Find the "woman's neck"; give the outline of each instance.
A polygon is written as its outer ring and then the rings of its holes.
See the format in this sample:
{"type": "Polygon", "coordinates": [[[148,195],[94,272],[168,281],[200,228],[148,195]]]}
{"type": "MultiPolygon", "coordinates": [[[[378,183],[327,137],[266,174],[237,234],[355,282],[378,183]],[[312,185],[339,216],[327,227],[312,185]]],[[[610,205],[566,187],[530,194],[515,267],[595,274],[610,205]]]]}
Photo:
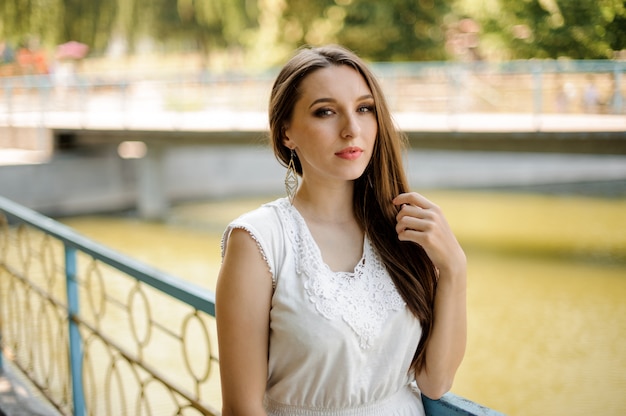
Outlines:
{"type": "Polygon", "coordinates": [[[303,182],[298,192],[294,201],[294,205],[303,216],[309,220],[321,223],[343,224],[355,221],[353,206],[353,182],[347,182],[345,186],[327,187],[315,187],[303,182]]]}

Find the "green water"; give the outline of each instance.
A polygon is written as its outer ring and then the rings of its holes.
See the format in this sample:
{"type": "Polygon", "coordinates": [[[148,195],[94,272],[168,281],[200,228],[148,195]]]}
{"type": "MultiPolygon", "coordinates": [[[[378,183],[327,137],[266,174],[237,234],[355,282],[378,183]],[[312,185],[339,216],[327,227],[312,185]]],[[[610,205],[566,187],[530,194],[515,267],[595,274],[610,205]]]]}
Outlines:
{"type": "MultiPolygon", "coordinates": [[[[454,385],[453,392],[510,415],[626,415],[626,246],[626,199],[614,199],[493,193],[436,191],[425,194],[443,207],[451,224],[467,252],[469,264],[469,336],[467,353],[454,385]]],[[[262,199],[185,204],[174,207],[166,223],[146,223],[131,217],[118,216],[69,218],[63,221],[86,235],[127,254],[188,280],[213,289],[220,262],[220,233],[229,220],[261,203],[262,199]]]]}

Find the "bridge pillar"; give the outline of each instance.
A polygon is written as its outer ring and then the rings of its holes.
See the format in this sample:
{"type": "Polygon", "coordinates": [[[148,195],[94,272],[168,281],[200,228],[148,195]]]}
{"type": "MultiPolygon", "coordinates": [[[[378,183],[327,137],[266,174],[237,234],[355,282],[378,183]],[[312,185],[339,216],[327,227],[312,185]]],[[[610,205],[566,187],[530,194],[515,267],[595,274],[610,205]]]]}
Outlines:
{"type": "Polygon", "coordinates": [[[147,154],[139,160],[138,183],[138,197],[137,206],[140,217],[149,220],[160,220],[166,217],[169,206],[165,190],[164,163],[165,149],[160,146],[148,146],[147,154]]]}

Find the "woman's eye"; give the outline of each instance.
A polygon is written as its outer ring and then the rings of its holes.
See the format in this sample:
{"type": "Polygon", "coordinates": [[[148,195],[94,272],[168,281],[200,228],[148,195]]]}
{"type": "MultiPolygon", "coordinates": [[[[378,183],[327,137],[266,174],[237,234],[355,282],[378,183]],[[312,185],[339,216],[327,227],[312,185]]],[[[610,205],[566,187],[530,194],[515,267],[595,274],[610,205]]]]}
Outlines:
{"type": "Polygon", "coordinates": [[[374,110],[374,106],[372,105],[362,105],[364,106],[360,106],[357,111],[360,112],[364,113],[369,112],[373,112],[374,110]]]}
{"type": "Polygon", "coordinates": [[[323,108],[316,110],[315,113],[316,116],[321,117],[329,116],[333,114],[333,111],[330,109],[326,108],[323,108]]]}

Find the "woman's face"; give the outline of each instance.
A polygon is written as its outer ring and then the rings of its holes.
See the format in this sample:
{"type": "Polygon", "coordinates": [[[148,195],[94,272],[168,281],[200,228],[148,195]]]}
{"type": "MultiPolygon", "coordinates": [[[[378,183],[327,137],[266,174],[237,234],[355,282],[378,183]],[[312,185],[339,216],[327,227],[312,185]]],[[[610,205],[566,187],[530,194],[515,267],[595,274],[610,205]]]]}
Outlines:
{"type": "Polygon", "coordinates": [[[352,67],[342,65],[323,68],[310,73],[300,84],[300,97],[294,108],[291,121],[286,125],[284,144],[291,149],[295,150],[302,166],[304,181],[348,181],[356,179],[362,175],[371,158],[378,130],[374,99],[372,94],[363,77],[352,67]]]}

